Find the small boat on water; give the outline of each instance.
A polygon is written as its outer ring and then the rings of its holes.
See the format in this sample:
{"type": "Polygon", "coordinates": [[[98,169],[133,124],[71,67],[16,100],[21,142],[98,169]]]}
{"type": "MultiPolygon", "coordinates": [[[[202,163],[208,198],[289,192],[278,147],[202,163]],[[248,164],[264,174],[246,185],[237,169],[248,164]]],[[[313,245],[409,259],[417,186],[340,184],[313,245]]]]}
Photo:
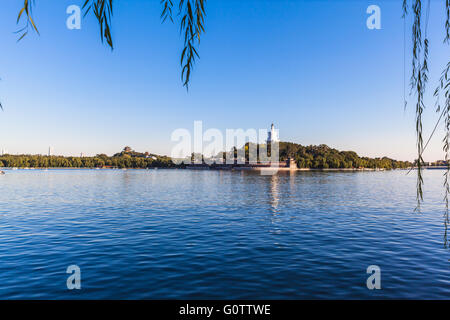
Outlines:
{"type": "Polygon", "coordinates": [[[5,172],[0,170],[0,175],[4,175],[5,173],[5,172]]]}

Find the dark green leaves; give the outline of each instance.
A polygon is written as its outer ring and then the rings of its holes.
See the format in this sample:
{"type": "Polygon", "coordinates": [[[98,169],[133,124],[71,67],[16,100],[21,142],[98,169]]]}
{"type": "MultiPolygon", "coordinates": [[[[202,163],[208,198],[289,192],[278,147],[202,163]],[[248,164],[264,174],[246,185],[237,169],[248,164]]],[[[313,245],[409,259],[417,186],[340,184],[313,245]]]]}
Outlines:
{"type": "Polygon", "coordinates": [[[111,50],[114,48],[112,39],[111,30],[111,23],[113,12],[113,0],[85,0],[82,8],[85,10],[85,16],[92,10],[94,14],[98,21],[100,30],[101,41],[104,42],[105,39],[107,43],[110,46],[111,50]]]}
{"type": "MultiPolygon", "coordinates": [[[[205,8],[206,0],[180,0],[179,5],[179,15],[181,16],[180,25],[180,32],[184,37],[184,47],[181,54],[180,63],[182,67],[181,78],[184,86],[188,89],[195,59],[200,57],[196,48],[200,44],[201,34],[205,32],[204,26],[205,8]]],[[[172,22],[172,10],[173,4],[171,0],[162,0],[161,3],[163,7],[161,18],[163,22],[169,17],[172,22]]]]}

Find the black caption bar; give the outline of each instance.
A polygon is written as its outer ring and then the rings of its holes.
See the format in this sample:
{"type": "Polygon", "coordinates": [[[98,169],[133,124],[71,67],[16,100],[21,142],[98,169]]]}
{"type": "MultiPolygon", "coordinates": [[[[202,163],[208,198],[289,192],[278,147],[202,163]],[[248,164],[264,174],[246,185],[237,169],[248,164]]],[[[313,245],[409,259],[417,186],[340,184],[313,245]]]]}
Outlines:
{"type": "Polygon", "coordinates": [[[16,316],[24,312],[45,315],[54,314],[62,316],[70,315],[75,316],[98,316],[102,319],[110,313],[119,319],[132,320],[139,314],[139,319],[164,319],[185,320],[246,319],[276,320],[297,319],[315,317],[325,315],[353,317],[377,316],[384,317],[387,313],[391,313],[393,308],[397,308],[402,314],[409,313],[414,313],[419,309],[429,310],[430,306],[435,312],[437,307],[448,310],[450,301],[420,301],[404,300],[398,301],[392,300],[370,301],[341,301],[337,300],[325,301],[314,300],[310,301],[298,301],[262,300],[254,301],[236,300],[226,301],[204,300],[145,300],[141,301],[111,300],[43,301],[0,301],[0,310],[10,309],[16,316]]]}

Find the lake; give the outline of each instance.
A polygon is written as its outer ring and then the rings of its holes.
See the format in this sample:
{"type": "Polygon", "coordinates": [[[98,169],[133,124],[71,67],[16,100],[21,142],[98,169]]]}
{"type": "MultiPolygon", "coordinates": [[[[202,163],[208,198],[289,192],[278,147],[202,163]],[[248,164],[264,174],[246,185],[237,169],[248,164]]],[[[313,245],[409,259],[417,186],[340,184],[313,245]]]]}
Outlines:
{"type": "Polygon", "coordinates": [[[444,247],[443,170],[425,170],[425,199],[421,213],[415,212],[415,171],[406,176],[406,171],[366,172],[296,172],[265,176],[251,172],[171,170],[9,170],[0,179],[0,299],[7,299],[333,299],[450,298],[450,251],[444,247]],[[81,290],[68,290],[66,268],[75,264],[81,269],[81,290]],[[369,290],[366,285],[369,265],[378,265],[381,270],[381,290],[369,290]]]}

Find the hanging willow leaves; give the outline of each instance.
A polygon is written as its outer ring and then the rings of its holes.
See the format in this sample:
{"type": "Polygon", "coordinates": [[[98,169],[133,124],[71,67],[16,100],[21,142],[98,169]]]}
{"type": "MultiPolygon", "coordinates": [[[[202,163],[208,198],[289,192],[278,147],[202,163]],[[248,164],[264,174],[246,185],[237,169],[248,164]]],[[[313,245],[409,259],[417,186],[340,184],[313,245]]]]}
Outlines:
{"type": "MultiPolygon", "coordinates": [[[[205,7],[206,0],[180,0],[179,5],[179,16],[181,16],[180,23],[180,32],[184,37],[184,47],[181,54],[180,60],[180,64],[182,68],[181,75],[182,84],[188,89],[195,59],[200,57],[196,48],[200,44],[201,36],[205,31],[204,27],[205,7]]],[[[172,13],[173,2],[169,0],[162,0],[161,3],[163,8],[161,14],[161,18],[163,22],[168,18],[173,22],[172,13]]]]}
{"type": "MultiPolygon", "coordinates": [[[[204,27],[205,7],[206,0],[180,0],[178,7],[179,11],[178,15],[181,16],[180,23],[180,32],[184,37],[184,45],[180,59],[180,64],[182,68],[181,75],[182,84],[188,89],[195,59],[200,57],[196,48],[200,44],[201,36],[205,31],[204,27]]],[[[160,17],[163,23],[169,18],[173,23],[173,17],[172,13],[173,3],[171,0],[161,0],[162,10],[160,17]]]]}
{"type": "Polygon", "coordinates": [[[17,19],[16,23],[19,24],[23,17],[25,19],[25,23],[23,27],[17,31],[15,32],[21,34],[17,41],[19,41],[25,37],[28,33],[30,25],[33,28],[38,35],[40,33],[39,32],[35,23],[32,17],[32,11],[35,0],[24,0],[24,2],[23,6],[20,10],[17,19]]]}
{"type": "MultiPolygon", "coordinates": [[[[421,25],[422,13],[422,4],[421,0],[413,0],[412,9],[414,19],[412,27],[413,35],[413,52],[411,83],[411,90],[417,95],[416,106],[416,124],[418,156],[417,163],[417,208],[420,209],[420,204],[423,199],[422,155],[442,118],[444,119],[444,123],[445,135],[443,139],[443,150],[445,154],[445,160],[447,164],[447,169],[444,175],[444,200],[445,204],[444,221],[444,247],[449,247],[447,232],[449,223],[450,179],[450,73],[450,62],[448,62],[441,75],[438,86],[435,90],[434,95],[437,99],[436,106],[436,112],[441,114],[425,146],[423,146],[422,131],[422,112],[425,107],[423,98],[425,90],[425,86],[428,80],[428,58],[429,42],[427,36],[427,31],[430,8],[430,0],[428,2],[425,25],[421,25]],[[421,65],[420,55],[423,47],[423,61],[421,65]],[[422,29],[424,29],[425,37],[422,42],[422,29]],[[442,105],[440,98],[444,99],[442,105]]],[[[445,10],[446,14],[444,43],[450,44],[450,0],[445,0],[445,10]]],[[[407,13],[407,0],[403,0],[403,16],[405,17],[407,13]]]]}
{"type": "Polygon", "coordinates": [[[161,0],[161,5],[162,3],[163,9],[160,17],[163,23],[164,22],[165,22],[168,17],[173,23],[172,10],[173,6],[173,2],[170,0],[161,0]]]}
{"type": "Polygon", "coordinates": [[[113,14],[113,0],[86,0],[83,5],[82,9],[85,10],[84,17],[92,10],[99,24],[101,41],[103,42],[105,40],[112,50],[114,48],[112,39],[111,30],[111,22],[113,14]]]}
{"type": "MultiPolygon", "coordinates": [[[[422,5],[421,0],[413,0],[412,11],[414,20],[412,28],[413,49],[412,52],[412,71],[410,81],[411,89],[416,95],[416,123],[417,145],[417,152],[418,156],[416,161],[417,169],[416,195],[417,203],[416,210],[420,210],[421,201],[423,201],[423,159],[422,155],[424,150],[423,145],[423,141],[422,130],[423,132],[422,117],[423,111],[425,107],[423,99],[427,78],[428,66],[427,62],[428,56],[428,40],[426,39],[422,43],[422,28],[421,24],[422,10],[422,5]],[[423,46],[425,46],[423,61],[422,65],[420,59],[421,51],[423,46]]],[[[403,1],[403,7],[404,15],[407,15],[407,2],[403,1]]]]}

